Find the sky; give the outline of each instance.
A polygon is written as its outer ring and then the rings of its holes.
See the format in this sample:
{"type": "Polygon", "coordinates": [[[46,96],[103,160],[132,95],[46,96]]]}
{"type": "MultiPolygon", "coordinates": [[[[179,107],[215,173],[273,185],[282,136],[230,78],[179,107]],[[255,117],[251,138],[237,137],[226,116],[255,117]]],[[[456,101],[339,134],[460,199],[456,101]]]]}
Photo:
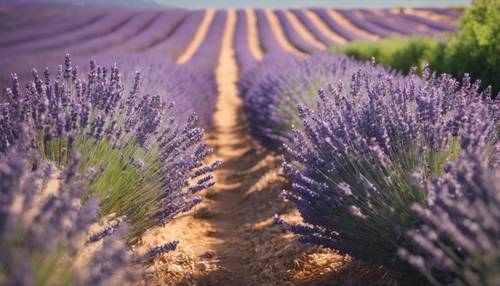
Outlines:
{"type": "Polygon", "coordinates": [[[93,3],[108,4],[131,4],[140,5],[144,3],[153,3],[171,7],[178,7],[194,9],[203,8],[217,8],[221,9],[228,8],[244,8],[248,7],[257,8],[287,8],[310,7],[352,8],[397,7],[395,6],[414,7],[443,7],[457,5],[465,5],[470,4],[471,0],[16,0],[19,1],[51,2],[93,3]]]}

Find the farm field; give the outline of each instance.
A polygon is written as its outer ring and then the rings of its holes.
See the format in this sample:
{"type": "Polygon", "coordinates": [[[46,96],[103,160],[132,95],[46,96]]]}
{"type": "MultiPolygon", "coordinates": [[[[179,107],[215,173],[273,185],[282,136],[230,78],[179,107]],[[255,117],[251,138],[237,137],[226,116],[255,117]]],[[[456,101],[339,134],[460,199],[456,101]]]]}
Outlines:
{"type": "MultiPolygon", "coordinates": [[[[461,28],[462,8],[329,9],[325,8],[191,10],[175,8],[12,3],[0,3],[0,172],[0,253],[0,285],[496,285],[500,279],[500,149],[499,132],[500,106],[494,88],[482,87],[473,73],[456,79],[449,75],[437,75],[426,65],[404,72],[373,61],[363,61],[333,53],[354,42],[376,43],[395,37],[425,37],[443,43],[461,28]]],[[[494,37],[499,25],[486,34],[494,37]]]]}

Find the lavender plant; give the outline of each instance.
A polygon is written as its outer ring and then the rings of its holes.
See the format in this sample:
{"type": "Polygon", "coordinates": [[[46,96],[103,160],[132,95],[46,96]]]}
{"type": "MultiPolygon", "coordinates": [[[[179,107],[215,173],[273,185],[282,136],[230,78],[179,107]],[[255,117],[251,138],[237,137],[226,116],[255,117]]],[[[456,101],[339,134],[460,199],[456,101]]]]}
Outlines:
{"type": "MultiPolygon", "coordinates": [[[[269,148],[277,151],[282,144],[290,141],[292,125],[298,128],[303,126],[296,107],[299,103],[315,109],[317,98],[317,91],[321,88],[326,88],[328,83],[343,80],[349,80],[352,74],[358,69],[365,68],[366,64],[356,62],[340,56],[317,55],[302,59],[289,56],[273,56],[267,57],[259,64],[245,73],[239,83],[239,88],[244,98],[244,110],[253,135],[269,148]]],[[[365,75],[369,78],[377,77],[376,72],[383,72],[380,67],[372,67],[375,73],[365,75]]]]}
{"type": "Polygon", "coordinates": [[[238,10],[237,15],[236,30],[234,36],[234,40],[233,44],[234,46],[235,54],[239,69],[240,75],[244,74],[244,70],[245,71],[253,67],[258,61],[254,56],[251,51],[249,41],[249,29],[248,25],[247,16],[244,10],[238,10]]]}
{"type": "MultiPolygon", "coordinates": [[[[491,156],[492,150],[486,150],[483,145],[475,148],[456,162],[447,166],[446,171],[444,175],[429,182],[419,182],[419,187],[428,192],[431,199],[429,209],[415,203],[412,208],[423,223],[420,227],[408,232],[409,237],[417,247],[415,250],[400,249],[399,254],[401,258],[414,266],[426,276],[433,285],[497,285],[500,281],[500,274],[498,270],[500,266],[500,169],[496,164],[485,165],[484,156],[491,156]]],[[[482,135],[476,130],[472,130],[471,142],[482,135]]],[[[498,156],[499,144],[493,152],[498,156]]]]}
{"type": "Polygon", "coordinates": [[[134,272],[131,267],[132,255],[124,239],[126,232],[126,224],[122,224],[113,234],[90,244],[85,243],[90,228],[96,221],[97,216],[98,200],[94,197],[83,204],[80,198],[84,191],[81,187],[77,170],[78,156],[74,156],[65,169],[59,170],[51,164],[39,159],[37,155],[13,148],[11,148],[0,158],[0,253],[0,285],[122,285],[134,278],[134,272]]]}
{"type": "Polygon", "coordinates": [[[198,118],[196,125],[202,127],[207,128],[211,127],[213,113],[215,109],[217,94],[217,89],[212,75],[208,73],[202,73],[198,71],[196,63],[184,65],[179,65],[166,61],[158,62],[157,56],[148,55],[124,55],[116,56],[104,55],[96,57],[97,61],[106,66],[112,66],[115,62],[119,66],[123,84],[126,90],[132,89],[134,84],[137,71],[148,76],[143,76],[141,80],[141,85],[142,93],[154,94],[159,96],[162,101],[169,102],[174,104],[175,118],[178,124],[186,123],[190,115],[195,112],[198,118]],[[181,110],[186,112],[177,112],[181,110]]]}
{"type": "Polygon", "coordinates": [[[71,158],[69,152],[74,146],[82,155],[78,168],[79,172],[90,173],[94,178],[86,191],[85,198],[97,193],[101,199],[100,209],[103,215],[114,213],[127,218],[131,223],[131,237],[135,238],[153,225],[165,223],[177,214],[188,210],[201,201],[196,193],[213,185],[213,178],[210,172],[219,165],[218,161],[205,167],[203,161],[210,151],[206,144],[202,143],[203,129],[193,127],[197,118],[193,114],[182,127],[177,125],[173,115],[172,106],[164,102],[159,96],[141,93],[141,74],[137,73],[131,90],[125,91],[118,68],[114,65],[110,70],[91,62],[86,81],[81,79],[76,68],[67,55],[64,66],[60,66],[54,80],[47,70],[42,78],[34,71],[34,81],[28,84],[25,91],[20,90],[18,79],[14,75],[12,89],[6,89],[7,104],[3,108],[0,120],[0,151],[19,141],[16,126],[22,121],[36,131],[32,143],[45,159],[55,162],[57,166],[65,166],[71,158]]]}
{"type": "MultiPolygon", "coordinates": [[[[479,92],[479,82],[471,83],[469,77],[465,77],[461,84],[448,75],[434,76],[426,67],[423,80],[414,74],[404,78],[392,76],[382,70],[366,67],[355,72],[346,84],[340,83],[320,92],[320,100],[316,111],[301,105],[299,111],[304,131],[293,129],[294,141],[285,147],[290,158],[284,165],[285,172],[292,180],[292,189],[284,192],[284,196],[296,204],[304,220],[304,225],[287,225],[290,230],[300,235],[303,241],[324,245],[369,262],[381,264],[393,269],[408,270],[407,264],[401,262],[396,254],[398,247],[414,250],[416,245],[406,232],[419,226],[421,221],[411,208],[414,202],[426,207],[431,196],[413,184],[416,178],[427,181],[443,172],[447,162],[455,160],[469,149],[479,145],[494,146],[498,142],[499,102],[490,99],[489,91],[479,92]],[[476,137],[465,136],[475,130],[476,137]]],[[[492,155],[484,159],[493,162],[492,155]]]]}

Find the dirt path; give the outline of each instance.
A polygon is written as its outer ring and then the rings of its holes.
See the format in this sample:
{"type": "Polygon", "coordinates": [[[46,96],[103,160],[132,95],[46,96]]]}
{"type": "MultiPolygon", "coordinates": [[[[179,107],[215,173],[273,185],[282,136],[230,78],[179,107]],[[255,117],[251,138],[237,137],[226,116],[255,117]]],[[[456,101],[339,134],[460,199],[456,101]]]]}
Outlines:
{"type": "Polygon", "coordinates": [[[315,246],[305,245],[298,242],[296,237],[274,223],[274,215],[278,212],[291,221],[299,221],[299,217],[292,205],[283,201],[279,195],[282,189],[287,187],[277,158],[261,149],[248,135],[241,109],[242,104],[236,85],[238,70],[232,45],[234,35],[236,16],[235,11],[229,11],[224,34],[219,64],[216,70],[216,78],[220,92],[214,116],[214,131],[207,136],[207,141],[216,151],[215,157],[224,161],[220,169],[215,172],[216,180],[216,187],[206,192],[204,202],[193,211],[175,219],[166,226],[149,231],[143,238],[144,246],[147,247],[174,240],[180,240],[177,250],[156,260],[146,280],[146,285],[297,285],[313,279],[318,279],[335,271],[345,260],[342,256],[315,246]]]}

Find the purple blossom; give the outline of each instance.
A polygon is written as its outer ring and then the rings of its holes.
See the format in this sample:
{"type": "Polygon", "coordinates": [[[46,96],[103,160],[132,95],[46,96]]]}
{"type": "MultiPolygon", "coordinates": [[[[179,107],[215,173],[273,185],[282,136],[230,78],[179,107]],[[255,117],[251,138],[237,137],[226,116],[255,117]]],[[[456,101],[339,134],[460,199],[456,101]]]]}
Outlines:
{"type": "MultiPolygon", "coordinates": [[[[500,229],[500,173],[498,167],[485,165],[489,151],[482,145],[472,150],[456,162],[451,164],[444,175],[427,183],[421,182],[419,187],[428,192],[433,199],[428,209],[416,203],[412,207],[422,224],[419,228],[409,231],[408,235],[416,246],[415,250],[399,249],[399,256],[420,271],[434,284],[453,282],[458,285],[495,285],[500,279],[499,269],[500,229]]],[[[497,143],[495,147],[497,153],[499,147],[497,143]]],[[[477,131],[472,136],[479,135],[477,131]]]]}
{"type": "Polygon", "coordinates": [[[258,61],[253,55],[250,49],[248,35],[248,30],[247,19],[246,14],[244,10],[237,10],[237,18],[236,29],[234,37],[234,47],[240,73],[241,76],[245,71],[253,67],[258,61]]]}
{"type": "Polygon", "coordinates": [[[67,168],[59,171],[35,154],[11,148],[0,158],[0,250],[2,254],[0,258],[0,280],[3,285],[50,285],[54,283],[70,283],[74,285],[122,285],[135,277],[129,268],[132,261],[130,251],[124,240],[125,232],[103,240],[103,245],[88,254],[89,264],[77,264],[83,252],[88,251],[82,242],[87,235],[87,229],[96,222],[98,203],[94,198],[83,203],[80,198],[83,192],[78,186],[82,184],[81,177],[75,174],[74,169],[78,161],[71,162],[67,168]],[[67,275],[71,275],[71,281],[64,282],[67,275]],[[46,277],[44,281],[38,280],[42,274],[46,277]],[[118,275],[124,272],[125,278],[118,275]],[[115,255],[105,255],[111,252],[115,255]],[[100,258],[106,256],[105,260],[100,258]]]}
{"type": "MultiPolygon", "coordinates": [[[[194,193],[213,186],[213,179],[191,181],[192,176],[208,175],[218,164],[205,166],[203,162],[212,151],[202,142],[203,130],[195,126],[197,119],[195,115],[178,116],[181,122],[176,123],[173,104],[168,104],[166,100],[172,100],[172,94],[154,94],[164,87],[173,87],[167,92],[174,92],[195,82],[197,77],[179,74],[176,78],[155,81],[154,77],[144,80],[140,73],[134,74],[130,72],[124,77],[133,84],[123,83],[121,74],[115,64],[109,69],[91,62],[86,80],[78,78],[78,74],[72,75],[75,69],[68,55],[64,66],[60,67],[54,80],[47,71],[43,82],[35,72],[35,82],[28,85],[26,92],[18,88],[18,81],[14,78],[13,88],[6,91],[8,101],[0,114],[0,141],[3,152],[12,145],[27,144],[58,165],[65,165],[72,156],[68,151],[74,147],[82,153],[82,159],[78,169],[85,173],[91,173],[94,178],[87,187],[87,193],[97,193],[101,198],[101,210],[103,214],[115,213],[126,218],[130,222],[133,239],[152,226],[165,223],[177,214],[188,210],[200,200],[194,193]],[[25,142],[19,141],[20,135],[16,130],[21,123],[30,127],[32,136],[25,142]]],[[[160,71],[161,67],[150,66],[150,71],[145,64],[145,72],[160,71]]],[[[129,69],[136,67],[130,58],[126,60],[131,62],[129,69]]],[[[183,92],[195,91],[193,86],[183,92]]],[[[174,77],[176,72],[170,71],[174,77]]]]}
{"type": "Polygon", "coordinates": [[[292,141],[284,146],[288,157],[283,166],[292,183],[292,189],[285,192],[285,197],[296,204],[306,225],[289,227],[293,231],[297,231],[304,241],[318,243],[363,260],[384,265],[390,268],[409,271],[409,266],[398,259],[396,252],[399,247],[414,250],[418,246],[405,232],[419,226],[421,219],[411,207],[416,203],[425,207],[432,197],[428,192],[412,185],[418,177],[412,175],[419,170],[421,180],[427,181],[448,169],[447,162],[456,160],[461,156],[474,150],[489,150],[484,163],[497,167],[498,157],[497,139],[499,102],[489,98],[489,94],[480,92],[478,83],[471,83],[467,75],[460,84],[448,75],[432,76],[427,68],[422,79],[413,74],[407,77],[391,74],[374,66],[366,65],[353,72],[350,80],[339,83],[335,81],[319,93],[318,105],[300,105],[298,111],[302,124],[291,131],[292,141]]]}
{"type": "MultiPolygon", "coordinates": [[[[302,104],[311,108],[315,107],[317,99],[316,94],[319,89],[328,88],[328,84],[340,81],[348,81],[356,70],[362,68],[368,68],[368,64],[364,64],[352,61],[344,57],[325,55],[316,55],[305,59],[298,59],[293,57],[279,56],[267,56],[263,61],[243,75],[239,83],[239,89],[244,98],[244,110],[253,135],[268,147],[275,150],[281,147],[282,142],[288,142],[291,137],[290,130],[293,126],[298,127],[302,125],[296,106],[302,104]]],[[[379,67],[369,67],[374,71],[368,74],[368,78],[377,78],[389,73],[379,67]]]]}

